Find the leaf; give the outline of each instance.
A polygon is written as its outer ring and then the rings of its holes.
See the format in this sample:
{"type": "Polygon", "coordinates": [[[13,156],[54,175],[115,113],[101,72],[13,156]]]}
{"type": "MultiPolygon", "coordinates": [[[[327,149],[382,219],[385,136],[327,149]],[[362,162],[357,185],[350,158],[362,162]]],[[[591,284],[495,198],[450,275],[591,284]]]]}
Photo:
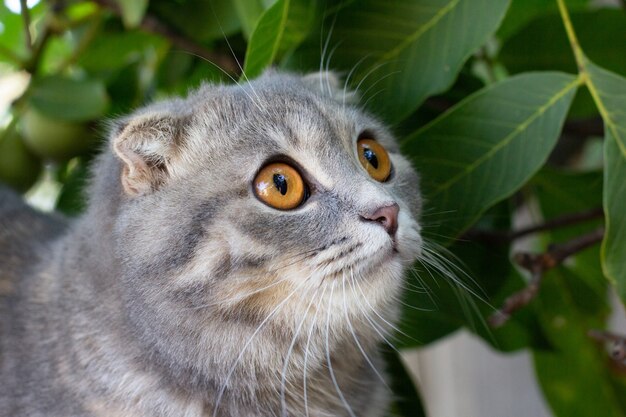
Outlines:
{"type": "Polygon", "coordinates": [[[230,0],[180,0],[176,1],[168,0],[151,0],[149,9],[156,14],[162,21],[172,26],[189,38],[201,42],[220,40],[237,32],[242,28],[234,3],[230,0]]]}
{"type": "Polygon", "coordinates": [[[571,417],[601,416],[614,417],[626,417],[625,407],[626,389],[624,376],[617,373],[608,365],[608,357],[601,345],[593,341],[587,334],[588,330],[595,328],[602,328],[609,310],[603,293],[599,298],[595,293],[588,291],[583,281],[573,273],[562,267],[549,272],[544,278],[537,302],[545,332],[553,345],[553,349],[549,351],[535,351],[534,356],[536,372],[544,394],[556,416],[571,417]],[[594,305],[596,309],[590,310],[589,305],[594,305]]]}
{"type": "Polygon", "coordinates": [[[105,114],[109,104],[109,100],[103,83],[98,80],[77,80],[60,76],[50,76],[35,80],[32,86],[32,91],[28,101],[42,113],[52,118],[67,121],[82,121],[94,119],[105,114]]]}
{"type": "Polygon", "coordinates": [[[234,0],[234,5],[242,25],[242,29],[246,38],[250,38],[251,35],[259,19],[265,10],[263,1],[259,0],[234,0]]]}
{"type": "MultiPolygon", "coordinates": [[[[512,0],[511,5],[503,22],[498,30],[497,34],[500,39],[505,39],[518,31],[535,18],[558,10],[556,2],[543,0],[512,0]]],[[[588,6],[589,0],[568,0],[567,4],[569,10],[579,10],[588,6]]]]}
{"type": "MultiPolygon", "coordinates": [[[[573,57],[559,14],[552,14],[540,18],[533,21],[504,43],[499,53],[498,58],[512,74],[532,70],[554,70],[570,72],[577,72],[577,66],[573,57]]],[[[622,10],[608,9],[572,13],[571,18],[581,46],[591,60],[612,71],[622,74],[626,74],[626,60],[622,58],[626,55],[626,15],[622,10]]]]}
{"type": "Polygon", "coordinates": [[[517,76],[482,90],[463,101],[446,113],[403,141],[403,149],[414,161],[416,167],[422,176],[422,186],[427,208],[427,230],[434,239],[446,244],[474,223],[486,209],[515,192],[543,165],[557,140],[568,109],[580,80],[570,75],[559,73],[535,73],[517,76]]]}
{"type": "Polygon", "coordinates": [[[78,62],[84,68],[93,73],[100,73],[118,69],[127,65],[145,58],[150,52],[154,52],[160,57],[164,56],[169,45],[168,41],[161,37],[137,30],[133,31],[106,33],[102,36],[97,37],[90,45],[80,56],[78,62]]]}
{"type": "Polygon", "coordinates": [[[148,0],[116,0],[119,5],[121,10],[121,14],[124,25],[128,28],[134,28],[138,26],[142,21],[148,6],[148,0]]]}
{"type": "Polygon", "coordinates": [[[288,51],[294,48],[302,42],[311,28],[316,16],[317,2],[304,0],[279,0],[263,14],[251,36],[244,63],[244,71],[249,78],[257,77],[263,70],[274,62],[288,51]]]}
{"type": "Polygon", "coordinates": [[[586,59],[585,66],[589,79],[588,85],[605,123],[605,161],[603,203],[605,214],[605,221],[606,229],[601,252],[603,270],[606,276],[616,287],[622,301],[626,304],[626,241],[624,237],[626,233],[626,170],[626,79],[597,66],[586,59]]]}
{"type": "Polygon", "coordinates": [[[0,3],[0,60],[14,64],[18,61],[26,58],[28,54],[24,32],[24,24],[21,15],[12,13],[3,3],[0,3]]]}
{"type": "Polygon", "coordinates": [[[398,0],[387,1],[365,0],[352,3],[338,12],[329,16],[324,23],[325,37],[333,33],[327,48],[320,48],[319,43],[308,42],[306,49],[293,59],[294,64],[304,60],[313,69],[329,62],[331,68],[349,72],[354,68],[351,85],[358,90],[373,112],[382,116],[386,121],[394,123],[406,118],[429,96],[445,91],[453,82],[467,58],[486,41],[498,26],[509,4],[509,0],[436,0],[409,2],[398,0]],[[326,50],[322,59],[319,54],[320,49],[326,50]]]}
{"type": "MultiPolygon", "coordinates": [[[[531,312],[526,311],[521,315],[517,315],[504,327],[494,330],[487,327],[484,318],[492,314],[495,306],[499,306],[507,296],[523,287],[524,283],[520,276],[514,272],[508,258],[510,248],[506,245],[491,246],[472,241],[460,240],[448,249],[454,255],[446,255],[443,250],[426,241],[422,259],[414,269],[415,275],[408,276],[403,304],[403,313],[400,325],[402,332],[397,335],[397,343],[403,347],[416,347],[432,342],[464,326],[482,337],[496,349],[504,351],[516,350],[529,345],[537,346],[545,346],[545,341],[531,312]],[[447,265],[448,273],[442,273],[440,266],[447,265]],[[426,265],[432,265],[425,271],[426,265]]],[[[510,208],[508,202],[502,202],[489,210],[481,220],[481,228],[489,230],[506,230],[510,229],[509,214],[510,208]]]]}
{"type": "Polygon", "coordinates": [[[394,400],[392,404],[392,412],[394,416],[401,417],[425,417],[426,415],[418,391],[406,369],[398,352],[388,351],[385,354],[385,362],[387,366],[387,370],[391,377],[391,387],[394,394],[394,400]]]}

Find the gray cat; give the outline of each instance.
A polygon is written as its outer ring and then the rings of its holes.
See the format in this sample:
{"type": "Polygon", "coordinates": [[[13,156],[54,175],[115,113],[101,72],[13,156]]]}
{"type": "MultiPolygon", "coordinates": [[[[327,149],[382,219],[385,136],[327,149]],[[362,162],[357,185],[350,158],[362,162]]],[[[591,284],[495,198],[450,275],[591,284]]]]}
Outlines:
{"type": "Polygon", "coordinates": [[[113,124],[108,147],[93,165],[88,210],[76,222],[35,212],[6,190],[0,191],[0,416],[210,416],[384,416],[392,395],[385,385],[384,365],[376,349],[396,321],[404,270],[413,263],[421,251],[419,179],[386,127],[358,109],[332,73],[301,76],[270,72],[255,81],[237,86],[205,85],[188,97],[153,104],[113,124]]]}

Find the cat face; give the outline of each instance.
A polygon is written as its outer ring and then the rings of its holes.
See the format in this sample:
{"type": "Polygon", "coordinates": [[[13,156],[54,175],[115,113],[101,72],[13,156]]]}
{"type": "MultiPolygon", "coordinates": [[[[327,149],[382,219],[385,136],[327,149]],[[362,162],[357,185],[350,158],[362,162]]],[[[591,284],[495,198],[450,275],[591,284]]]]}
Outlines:
{"type": "Polygon", "coordinates": [[[252,330],[264,323],[287,329],[291,339],[295,327],[315,326],[314,314],[324,315],[338,330],[345,329],[345,314],[357,315],[367,305],[390,319],[406,267],[415,261],[421,246],[418,219],[421,207],[417,175],[401,153],[393,137],[383,125],[344,100],[344,94],[333,75],[301,77],[270,72],[254,82],[240,86],[205,86],[187,98],[154,105],[125,120],[115,133],[111,144],[120,163],[124,193],[115,227],[132,322],[161,350],[187,349],[183,343],[213,343],[201,334],[207,328],[216,333],[215,322],[246,323],[252,330]]]}

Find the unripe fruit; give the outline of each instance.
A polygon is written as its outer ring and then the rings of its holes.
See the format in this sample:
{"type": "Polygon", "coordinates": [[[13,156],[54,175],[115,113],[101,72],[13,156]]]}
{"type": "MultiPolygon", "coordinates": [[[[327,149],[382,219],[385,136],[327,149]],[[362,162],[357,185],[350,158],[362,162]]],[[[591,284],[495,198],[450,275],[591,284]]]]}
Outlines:
{"type": "Polygon", "coordinates": [[[21,136],[13,129],[0,137],[0,182],[4,183],[21,192],[27,191],[37,180],[41,171],[41,162],[24,144],[21,136]]]}
{"type": "Polygon", "coordinates": [[[41,113],[33,108],[28,108],[21,118],[21,129],[27,146],[36,154],[42,158],[63,161],[86,152],[93,144],[93,136],[84,124],[74,123],[53,119],[41,113]]]}

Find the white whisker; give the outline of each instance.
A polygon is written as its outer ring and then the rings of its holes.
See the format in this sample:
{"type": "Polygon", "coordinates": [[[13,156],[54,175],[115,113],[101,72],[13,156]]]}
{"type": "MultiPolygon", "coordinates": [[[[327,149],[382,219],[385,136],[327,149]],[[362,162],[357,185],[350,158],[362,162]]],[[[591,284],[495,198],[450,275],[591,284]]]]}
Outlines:
{"type": "Polygon", "coordinates": [[[271,318],[307,281],[308,280],[303,280],[303,282],[299,285],[276,306],[266,317],[255,330],[243,347],[227,375],[225,380],[223,383],[216,400],[213,416],[217,417],[217,412],[219,408],[219,405],[227,387],[228,383],[240,360],[242,359],[245,352],[252,342],[254,338],[271,318]]]}
{"type": "Polygon", "coordinates": [[[373,364],[370,359],[361,345],[359,341],[348,314],[346,298],[345,282],[346,278],[344,273],[342,279],[343,300],[344,310],[344,314],[351,333],[356,344],[364,358],[374,372],[389,391],[392,391],[385,380],[373,364]]]}
{"type": "Polygon", "coordinates": [[[339,386],[335,375],[332,366],[332,362],[330,356],[329,338],[330,330],[330,315],[332,308],[333,295],[334,287],[337,281],[333,281],[333,285],[332,285],[329,299],[329,303],[327,315],[326,330],[326,336],[325,340],[326,344],[326,357],[329,370],[332,381],[339,396],[341,401],[351,417],[356,417],[350,406],[346,400],[339,386]]]}
{"type": "MultiPolygon", "coordinates": [[[[308,312],[312,305],[318,290],[319,290],[319,286],[311,296],[311,300],[307,306],[303,314],[303,317],[298,326],[296,330],[292,341],[289,347],[284,363],[282,371],[281,386],[280,391],[281,401],[282,415],[287,417],[287,407],[285,397],[285,392],[286,378],[287,368],[289,364],[289,359],[295,345],[298,336],[307,317],[308,312]]],[[[325,291],[325,287],[320,297],[322,299],[325,291]]]]}

